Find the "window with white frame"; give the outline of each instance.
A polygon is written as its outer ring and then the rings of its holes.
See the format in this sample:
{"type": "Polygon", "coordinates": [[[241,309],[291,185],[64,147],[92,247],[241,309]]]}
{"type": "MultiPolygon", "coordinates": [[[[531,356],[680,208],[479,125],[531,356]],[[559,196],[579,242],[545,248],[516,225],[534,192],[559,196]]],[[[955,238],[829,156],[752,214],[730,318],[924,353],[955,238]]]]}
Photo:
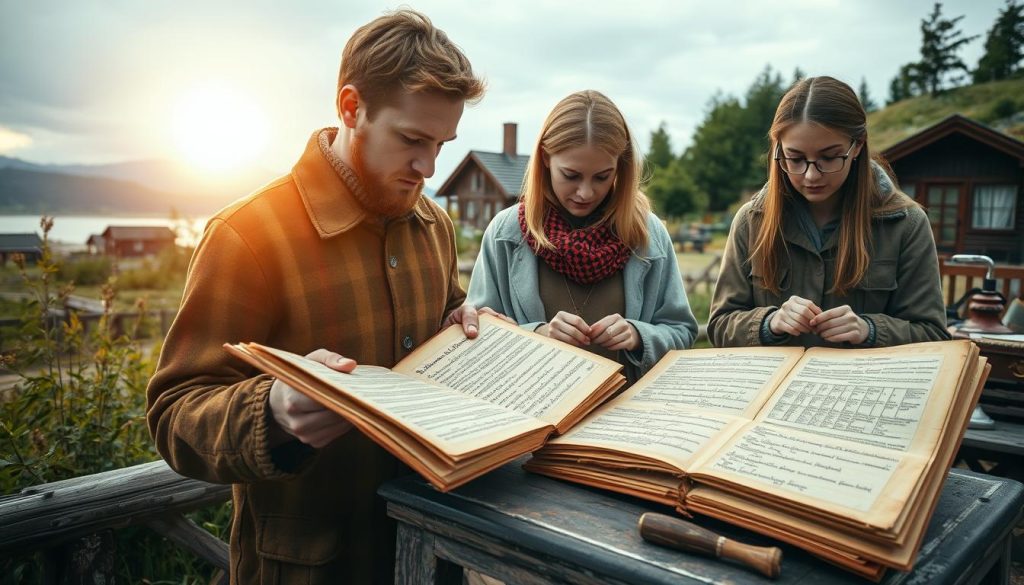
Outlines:
{"type": "Polygon", "coordinates": [[[1014,229],[1018,190],[1016,185],[979,185],[974,188],[971,225],[972,229],[1005,230],[1014,229]]]}

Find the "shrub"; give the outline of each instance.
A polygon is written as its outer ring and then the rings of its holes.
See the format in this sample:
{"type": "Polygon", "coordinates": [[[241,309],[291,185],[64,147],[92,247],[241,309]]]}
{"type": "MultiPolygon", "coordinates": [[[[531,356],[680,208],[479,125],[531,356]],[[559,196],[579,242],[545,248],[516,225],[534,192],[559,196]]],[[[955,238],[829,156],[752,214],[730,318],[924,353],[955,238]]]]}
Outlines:
{"type": "Polygon", "coordinates": [[[57,272],[58,280],[65,282],[72,282],[83,286],[100,285],[106,283],[112,273],[112,264],[110,258],[103,256],[83,256],[78,258],[60,263],[57,272]]]}
{"type": "MultiPolygon", "coordinates": [[[[116,291],[112,280],[101,289],[105,313],[88,332],[73,312],[65,320],[59,310],[74,287],[58,283],[59,269],[51,254],[47,237],[53,220],[43,217],[43,255],[37,267],[27,271],[23,258],[17,259],[24,290],[31,298],[14,308],[21,323],[9,336],[6,330],[0,363],[20,376],[14,387],[0,397],[0,495],[13,493],[25,487],[138,464],[158,458],[145,423],[145,389],[154,367],[153,356],[135,341],[137,330],[145,325],[144,304],[137,303],[138,315],[130,330],[122,332],[113,326],[111,312],[116,291]]],[[[141,526],[116,532],[119,567],[117,581],[128,583],[169,579],[175,582],[196,582],[205,564],[183,551],[168,552],[160,537],[141,526]]],[[[0,579],[4,582],[29,583],[42,581],[41,565],[35,556],[0,558],[0,579]]],[[[195,520],[206,527],[212,524],[218,536],[231,515],[226,505],[197,512],[195,520]]]]}

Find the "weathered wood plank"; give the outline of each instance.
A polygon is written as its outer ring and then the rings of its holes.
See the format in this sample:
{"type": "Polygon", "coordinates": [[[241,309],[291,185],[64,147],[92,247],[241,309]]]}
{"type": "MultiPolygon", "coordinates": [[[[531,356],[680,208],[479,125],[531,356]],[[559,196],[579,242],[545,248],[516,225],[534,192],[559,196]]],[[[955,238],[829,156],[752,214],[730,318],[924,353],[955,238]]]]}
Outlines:
{"type": "MultiPolygon", "coordinates": [[[[768,580],[735,564],[654,546],[642,540],[636,530],[637,517],[644,511],[664,511],[665,507],[526,473],[517,460],[449,493],[440,493],[421,480],[408,477],[385,483],[378,493],[388,501],[389,515],[434,539],[433,554],[512,582],[639,583],[664,585],[761,582],[768,580]]],[[[956,470],[949,474],[924,540],[914,573],[890,572],[884,582],[890,585],[962,585],[1005,565],[1006,541],[1019,516],[1024,498],[1024,486],[1017,482],[956,470]]],[[[782,575],[774,582],[780,585],[858,585],[865,580],[815,559],[802,550],[781,543],[785,557],[782,575]]],[[[693,522],[729,538],[756,545],[781,544],[764,537],[702,516],[693,522]]]]}
{"type": "Polygon", "coordinates": [[[230,498],[231,486],[218,485],[184,477],[171,470],[163,460],[132,467],[31,487],[16,495],[0,498],[0,552],[9,552],[47,547],[105,529],[145,523],[155,518],[174,513],[182,513],[223,502],[230,498]]]}
{"type": "Polygon", "coordinates": [[[1024,456],[1024,425],[1008,421],[996,421],[996,427],[992,429],[981,430],[977,429],[968,429],[965,433],[962,443],[962,447],[968,447],[1017,456],[1024,456]]]}
{"type": "Polygon", "coordinates": [[[227,544],[204,529],[191,520],[178,514],[174,514],[151,520],[146,524],[153,530],[200,558],[225,571],[229,571],[229,548],[227,544]]]}
{"type": "Polygon", "coordinates": [[[397,536],[397,552],[395,570],[395,584],[417,584],[460,585],[462,581],[462,568],[437,557],[435,553],[435,539],[433,535],[405,524],[399,524],[397,536]]]}

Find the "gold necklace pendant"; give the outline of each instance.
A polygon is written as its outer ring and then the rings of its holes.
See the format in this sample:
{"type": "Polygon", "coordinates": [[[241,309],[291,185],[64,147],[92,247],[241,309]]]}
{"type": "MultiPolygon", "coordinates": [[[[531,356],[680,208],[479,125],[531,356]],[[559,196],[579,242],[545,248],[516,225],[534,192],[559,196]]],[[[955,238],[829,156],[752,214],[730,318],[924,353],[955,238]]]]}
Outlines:
{"type": "Polygon", "coordinates": [[[563,274],[563,279],[570,302],[572,305],[574,312],[577,316],[582,317],[582,309],[586,307],[590,299],[596,284],[596,283],[591,284],[585,299],[581,305],[577,305],[570,288],[567,277],[563,274]]]}

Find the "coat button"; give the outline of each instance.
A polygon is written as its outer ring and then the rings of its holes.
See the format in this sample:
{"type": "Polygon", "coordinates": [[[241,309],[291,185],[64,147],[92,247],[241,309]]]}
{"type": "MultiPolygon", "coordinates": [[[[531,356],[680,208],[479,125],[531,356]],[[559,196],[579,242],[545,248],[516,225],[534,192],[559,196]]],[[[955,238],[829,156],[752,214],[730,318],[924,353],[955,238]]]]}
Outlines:
{"type": "Polygon", "coordinates": [[[396,268],[398,264],[398,260],[397,256],[391,256],[388,261],[391,268],[396,268]]]}
{"type": "Polygon", "coordinates": [[[406,350],[410,350],[413,346],[413,341],[411,337],[409,336],[405,336],[402,341],[402,345],[406,350]]]}

